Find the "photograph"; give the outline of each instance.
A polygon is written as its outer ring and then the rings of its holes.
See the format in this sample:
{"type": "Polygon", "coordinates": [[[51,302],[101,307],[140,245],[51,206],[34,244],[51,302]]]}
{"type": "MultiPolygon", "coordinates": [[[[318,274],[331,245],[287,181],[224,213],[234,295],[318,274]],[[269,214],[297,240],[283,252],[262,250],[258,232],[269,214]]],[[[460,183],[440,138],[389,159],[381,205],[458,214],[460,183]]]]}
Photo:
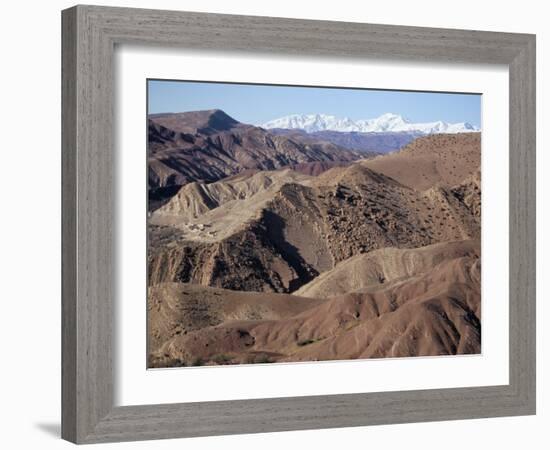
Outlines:
{"type": "Polygon", "coordinates": [[[147,79],[147,331],[147,365],[148,369],[413,357],[481,355],[481,171],[482,95],[478,93],[426,92],[333,86],[298,86],[176,80],[147,79]]]}

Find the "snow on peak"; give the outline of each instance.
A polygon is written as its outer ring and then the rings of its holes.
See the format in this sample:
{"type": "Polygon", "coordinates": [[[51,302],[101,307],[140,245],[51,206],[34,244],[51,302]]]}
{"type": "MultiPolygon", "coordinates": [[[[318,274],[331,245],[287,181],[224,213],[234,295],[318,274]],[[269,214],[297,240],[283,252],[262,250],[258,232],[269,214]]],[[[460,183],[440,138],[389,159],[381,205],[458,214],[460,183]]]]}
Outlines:
{"type": "Polygon", "coordinates": [[[266,123],[260,126],[267,128],[277,128],[302,129],[308,132],[312,132],[326,130],[351,131],[355,131],[356,125],[350,118],[339,118],[333,115],[319,114],[299,115],[295,114],[276,119],[266,123]]]}
{"type": "Polygon", "coordinates": [[[345,117],[341,118],[333,115],[319,114],[295,114],[275,119],[260,125],[262,127],[268,129],[272,128],[295,129],[301,129],[307,132],[313,132],[331,130],[329,131],[352,132],[412,132],[425,134],[444,133],[455,133],[479,131],[478,128],[468,123],[449,123],[441,121],[422,123],[412,123],[408,120],[397,114],[391,113],[386,113],[374,119],[355,120],[345,117]]]}

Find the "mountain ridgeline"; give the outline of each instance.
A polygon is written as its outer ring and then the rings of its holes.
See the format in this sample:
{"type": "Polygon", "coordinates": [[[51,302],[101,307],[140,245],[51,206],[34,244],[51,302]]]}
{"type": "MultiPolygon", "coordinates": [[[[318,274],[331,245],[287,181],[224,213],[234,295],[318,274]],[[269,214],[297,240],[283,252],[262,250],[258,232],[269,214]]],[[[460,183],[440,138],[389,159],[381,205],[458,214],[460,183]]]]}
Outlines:
{"type": "Polygon", "coordinates": [[[314,163],[350,162],[369,156],[360,152],[348,149],[326,141],[294,138],[273,134],[261,128],[240,123],[220,110],[213,110],[170,114],[151,114],[148,119],[148,163],[149,209],[154,210],[172,196],[182,186],[193,181],[209,183],[237,174],[245,170],[275,170],[291,165],[314,163]]]}
{"type": "Polygon", "coordinates": [[[333,115],[321,114],[296,114],[283,117],[262,124],[262,127],[269,129],[275,128],[282,129],[300,129],[309,133],[322,131],[355,132],[367,133],[372,132],[413,132],[421,134],[437,134],[441,133],[450,134],[466,132],[475,132],[480,130],[477,127],[467,122],[452,123],[441,121],[418,123],[413,122],[397,114],[389,113],[385,113],[378,117],[370,119],[353,120],[347,117],[338,117],[333,115]]]}
{"type": "Polygon", "coordinates": [[[273,128],[268,130],[274,134],[281,135],[296,139],[304,139],[326,141],[350,149],[362,152],[367,157],[371,154],[383,154],[392,152],[398,150],[424,134],[415,131],[385,132],[360,132],[352,131],[348,132],[340,131],[326,130],[307,132],[301,129],[289,129],[273,128]]]}

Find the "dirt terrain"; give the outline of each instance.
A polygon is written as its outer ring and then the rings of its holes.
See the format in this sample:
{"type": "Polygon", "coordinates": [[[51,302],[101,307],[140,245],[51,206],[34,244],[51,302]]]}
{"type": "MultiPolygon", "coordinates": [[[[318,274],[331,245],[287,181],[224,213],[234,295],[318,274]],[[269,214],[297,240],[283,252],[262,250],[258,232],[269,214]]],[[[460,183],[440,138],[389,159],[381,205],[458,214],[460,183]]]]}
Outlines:
{"type": "Polygon", "coordinates": [[[148,239],[148,326],[150,367],[274,362],[479,353],[481,347],[480,256],[481,215],[480,132],[420,137],[397,152],[369,159],[328,142],[299,142],[290,136],[276,136],[265,130],[237,122],[218,110],[203,112],[150,116],[150,198],[155,200],[149,214],[148,239]],[[155,190],[171,188],[169,192],[155,197],[155,190]]]}
{"type": "MultiPolygon", "coordinates": [[[[480,266],[478,257],[473,251],[470,256],[459,256],[436,263],[437,257],[424,267],[425,272],[402,278],[375,283],[362,289],[324,298],[313,298],[290,295],[227,291],[182,283],[161,284],[152,288],[149,296],[150,362],[151,367],[289,361],[307,361],[380,357],[424,356],[479,353],[481,342],[480,311],[480,266]]],[[[471,252],[471,243],[464,243],[466,254],[471,252]]]]}
{"type": "Polygon", "coordinates": [[[373,170],[384,174],[412,188],[419,190],[425,190],[437,184],[451,186],[459,184],[481,167],[481,133],[462,133],[458,134],[443,134],[421,137],[413,141],[398,152],[378,157],[370,161],[362,163],[373,170]]]}
{"type": "Polygon", "coordinates": [[[465,200],[480,195],[468,185],[448,188],[439,186],[420,192],[402,185],[359,164],[331,169],[316,177],[309,177],[287,169],[276,172],[263,172],[205,185],[193,183],[183,187],[177,195],[150,216],[149,281],[153,284],[170,281],[180,281],[238,290],[257,291],[292,292],[349,257],[387,247],[412,248],[441,242],[479,238],[479,216],[474,215],[465,200]]]}
{"type": "Polygon", "coordinates": [[[356,292],[394,282],[398,282],[430,271],[443,261],[464,257],[479,258],[480,254],[479,242],[474,240],[448,242],[411,249],[402,249],[390,247],[359,254],[340,262],[331,270],[324,272],[316,278],[295,292],[296,295],[321,298],[344,294],[350,292],[356,292]]]}

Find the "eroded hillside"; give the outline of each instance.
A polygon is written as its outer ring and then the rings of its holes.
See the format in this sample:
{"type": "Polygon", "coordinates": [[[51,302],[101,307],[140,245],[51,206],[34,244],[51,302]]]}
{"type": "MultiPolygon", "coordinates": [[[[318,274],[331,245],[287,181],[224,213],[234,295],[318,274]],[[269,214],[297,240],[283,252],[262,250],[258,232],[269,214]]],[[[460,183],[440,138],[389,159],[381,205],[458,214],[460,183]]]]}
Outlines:
{"type": "Polygon", "coordinates": [[[481,224],[480,133],[442,134],[418,138],[396,153],[366,159],[364,155],[312,137],[294,133],[273,134],[264,129],[239,123],[218,110],[151,116],[149,124],[149,151],[150,211],[148,229],[148,304],[149,366],[154,367],[436,355],[479,353],[481,348],[480,248],[481,224]]]}

